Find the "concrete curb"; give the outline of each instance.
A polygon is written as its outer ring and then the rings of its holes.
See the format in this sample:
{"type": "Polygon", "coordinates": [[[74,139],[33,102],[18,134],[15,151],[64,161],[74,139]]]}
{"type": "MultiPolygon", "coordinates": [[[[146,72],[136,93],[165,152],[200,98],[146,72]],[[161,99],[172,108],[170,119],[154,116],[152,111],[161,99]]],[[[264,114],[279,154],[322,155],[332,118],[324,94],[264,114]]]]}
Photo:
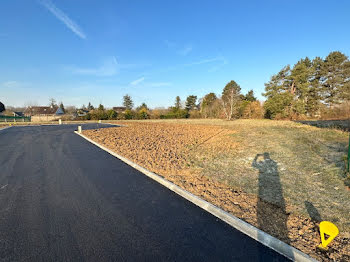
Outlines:
{"type": "Polygon", "coordinates": [[[0,131],[13,127],[11,126],[7,126],[3,128],[0,128],[0,131]]]}
{"type": "Polygon", "coordinates": [[[191,202],[215,216],[233,227],[257,241],[281,254],[286,257],[294,261],[318,261],[295,248],[264,232],[257,228],[234,216],[206,201],[179,187],[156,174],[123,157],[76,131],[73,131],[77,134],[98,147],[119,159],[154,180],[191,202]]]}

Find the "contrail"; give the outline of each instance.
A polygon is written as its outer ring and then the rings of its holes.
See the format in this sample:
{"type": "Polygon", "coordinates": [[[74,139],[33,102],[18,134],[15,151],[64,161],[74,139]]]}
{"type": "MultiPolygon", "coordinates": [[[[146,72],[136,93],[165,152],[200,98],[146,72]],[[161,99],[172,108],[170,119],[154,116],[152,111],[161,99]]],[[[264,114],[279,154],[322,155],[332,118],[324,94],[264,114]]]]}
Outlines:
{"type": "Polygon", "coordinates": [[[86,35],[84,33],[77,24],[73,21],[62,11],[58,8],[49,0],[39,0],[39,3],[43,5],[45,7],[57,18],[61,21],[72,31],[81,38],[84,39],[86,39],[86,35]]]}

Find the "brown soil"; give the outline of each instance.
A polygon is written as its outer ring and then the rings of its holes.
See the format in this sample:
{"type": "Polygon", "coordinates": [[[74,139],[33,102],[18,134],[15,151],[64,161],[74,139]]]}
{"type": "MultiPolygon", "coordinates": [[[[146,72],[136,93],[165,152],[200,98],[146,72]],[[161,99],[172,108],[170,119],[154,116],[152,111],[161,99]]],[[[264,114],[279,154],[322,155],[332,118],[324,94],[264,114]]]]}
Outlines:
{"type": "Polygon", "coordinates": [[[282,209],[277,205],[269,203],[260,199],[255,195],[246,193],[202,175],[200,168],[194,168],[187,157],[189,153],[196,151],[205,152],[202,157],[208,157],[208,152],[220,153],[229,150],[239,150],[240,145],[227,138],[235,131],[215,126],[170,124],[158,123],[128,123],[128,126],[95,130],[87,130],[82,133],[119,154],[156,173],[194,194],[236,216],[321,261],[350,261],[350,239],[340,235],[332,243],[328,251],[323,253],[316,248],[320,242],[318,223],[300,214],[290,213],[294,209],[286,203],[286,208],[282,209]]]}

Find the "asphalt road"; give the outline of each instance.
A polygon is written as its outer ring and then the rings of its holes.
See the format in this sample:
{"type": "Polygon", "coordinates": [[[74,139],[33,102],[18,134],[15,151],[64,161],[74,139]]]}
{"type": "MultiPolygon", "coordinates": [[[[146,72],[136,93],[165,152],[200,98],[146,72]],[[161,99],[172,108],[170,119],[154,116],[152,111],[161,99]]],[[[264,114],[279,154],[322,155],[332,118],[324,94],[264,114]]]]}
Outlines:
{"type": "MultiPolygon", "coordinates": [[[[78,127],[72,124],[63,126],[15,127],[0,131],[0,261],[182,261],[286,261],[284,257],[262,245],[172,192],[72,132],[78,127]]],[[[84,125],[84,129],[96,127],[94,125],[84,125]]]]}

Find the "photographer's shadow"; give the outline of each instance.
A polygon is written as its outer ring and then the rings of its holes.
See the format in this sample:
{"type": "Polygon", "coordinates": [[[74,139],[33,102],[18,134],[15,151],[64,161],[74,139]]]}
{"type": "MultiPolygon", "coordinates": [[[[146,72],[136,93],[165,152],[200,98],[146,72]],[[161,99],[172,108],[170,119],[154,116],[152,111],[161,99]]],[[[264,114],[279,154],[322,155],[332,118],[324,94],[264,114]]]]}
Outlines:
{"type": "Polygon", "coordinates": [[[279,172],[277,162],[271,159],[269,153],[266,152],[262,154],[257,154],[252,164],[253,167],[259,170],[259,189],[257,207],[257,218],[258,226],[261,230],[278,238],[289,245],[290,241],[288,235],[288,230],[287,225],[288,215],[286,212],[286,208],[279,172]]]}

